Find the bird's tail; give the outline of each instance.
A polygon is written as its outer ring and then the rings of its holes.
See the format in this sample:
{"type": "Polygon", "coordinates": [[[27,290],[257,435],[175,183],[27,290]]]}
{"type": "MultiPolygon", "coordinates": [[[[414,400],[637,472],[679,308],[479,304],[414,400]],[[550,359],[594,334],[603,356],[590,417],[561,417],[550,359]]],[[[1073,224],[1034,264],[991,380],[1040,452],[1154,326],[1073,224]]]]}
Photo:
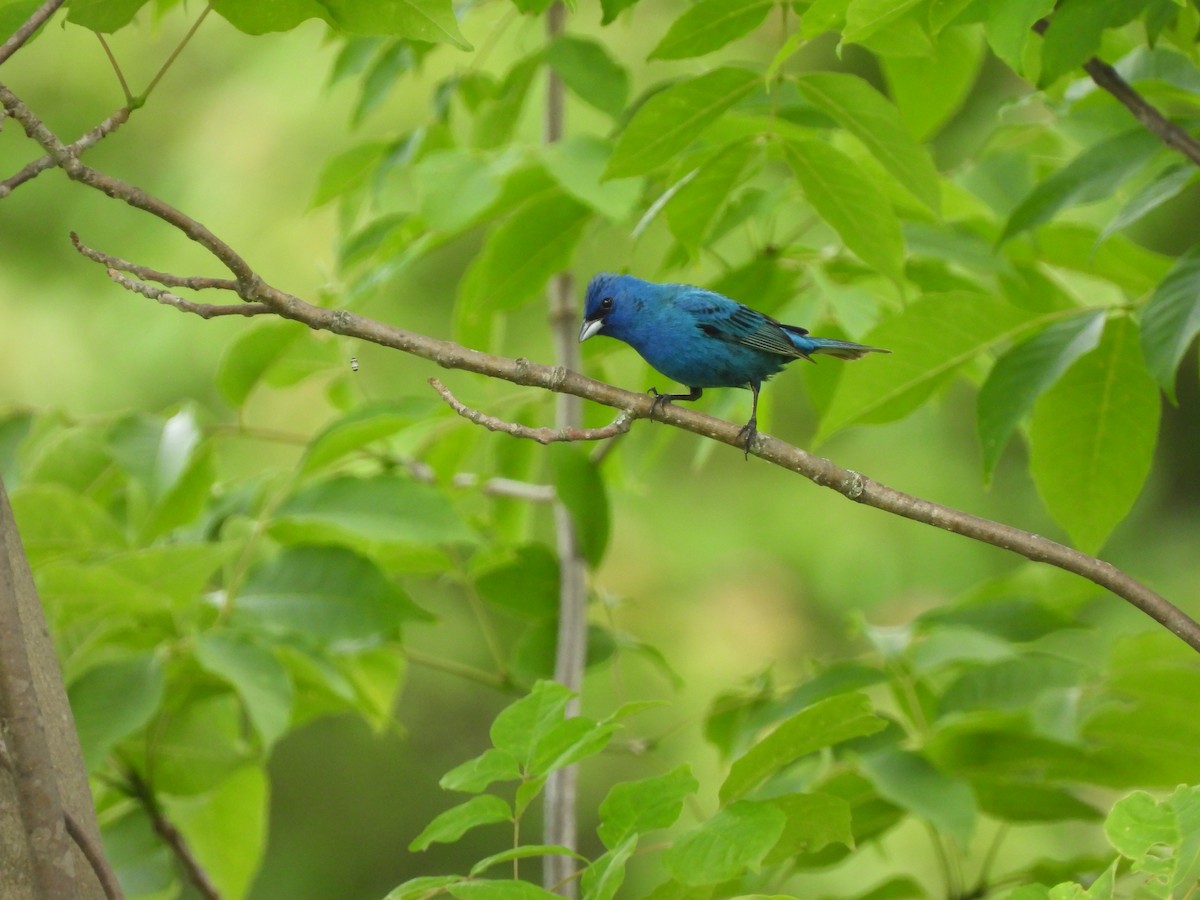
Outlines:
{"type": "Polygon", "coordinates": [[[829,355],[842,359],[851,360],[858,359],[871,352],[889,353],[892,351],[858,343],[842,340],[818,337],[807,335],[791,335],[792,342],[806,355],[821,354],[829,355]]]}

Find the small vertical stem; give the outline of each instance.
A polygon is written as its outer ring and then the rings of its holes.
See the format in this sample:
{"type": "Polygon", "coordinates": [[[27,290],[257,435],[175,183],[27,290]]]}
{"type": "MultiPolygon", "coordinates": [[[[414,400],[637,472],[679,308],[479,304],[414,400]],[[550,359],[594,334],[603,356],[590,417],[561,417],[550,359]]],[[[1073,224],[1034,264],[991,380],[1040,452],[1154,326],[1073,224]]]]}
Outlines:
{"type": "MultiPolygon", "coordinates": [[[[555,680],[577,693],[581,688],[586,648],[586,568],[578,547],[574,526],[566,507],[556,502],[554,506],[555,531],[561,576],[555,670],[555,680]]],[[[544,843],[576,849],[576,766],[554,772],[547,782],[544,797],[544,843]]],[[[576,321],[572,277],[563,271],[552,278],[548,288],[548,315],[557,363],[575,371],[579,368],[579,349],[575,334],[576,321]]],[[[552,68],[548,74],[544,130],[544,141],[548,144],[561,140],[564,132],[564,84],[552,68]]],[[[578,896],[577,880],[573,878],[574,862],[569,856],[546,856],[543,875],[543,886],[571,898],[578,896]]],[[[574,395],[559,394],[556,400],[556,423],[558,427],[579,427],[582,421],[582,400],[574,395]]],[[[564,31],[566,10],[562,2],[556,2],[547,12],[547,39],[553,40],[564,31]]],[[[567,715],[578,713],[578,702],[575,698],[568,707],[567,715]]]]}

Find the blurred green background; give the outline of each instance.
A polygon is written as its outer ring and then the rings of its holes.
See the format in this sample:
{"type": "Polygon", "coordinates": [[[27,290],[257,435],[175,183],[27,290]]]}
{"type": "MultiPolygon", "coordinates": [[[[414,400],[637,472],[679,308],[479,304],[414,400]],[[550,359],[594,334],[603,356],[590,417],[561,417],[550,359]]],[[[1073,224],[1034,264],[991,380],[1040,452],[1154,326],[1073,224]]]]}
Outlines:
{"type": "MultiPolygon", "coordinates": [[[[661,651],[688,688],[674,698],[667,738],[643,775],[686,759],[701,773],[716,768],[715,752],[702,741],[699,718],[717,690],[769,670],[782,682],[806,673],[810,660],[855,653],[863,626],[897,626],[1023,561],[992,548],[870,510],[733,451],[641,421],[623,445],[624,475],[613,491],[613,545],[593,582],[607,618],[661,651]]],[[[467,57],[443,48],[416,79],[402,83],[353,135],[347,123],[357,96],[351,83],[328,86],[328,73],[338,48],[315,21],[287,34],[250,38],[212,16],[151,98],[122,130],[89,154],[88,161],[163,198],[211,227],[275,284],[307,299],[338,303],[334,210],[309,206],[325,158],[374,133],[389,134],[423,118],[431,84],[467,57]]],[[[83,419],[196,402],[217,425],[234,421],[212,385],[223,350],[248,324],[234,317],[203,322],[122,291],[70,247],[69,231],[107,252],[173,273],[220,275],[212,260],[164,225],[50,171],[0,203],[0,408],[52,409],[83,419]]],[[[485,747],[488,721],[510,698],[414,664],[399,704],[397,731],[377,737],[356,719],[321,720],[288,737],[274,753],[270,843],[254,898],[371,898],[412,875],[444,871],[485,854],[495,836],[482,829],[455,846],[410,855],[405,845],[448,800],[435,784],[441,773],[485,747]]],[[[990,488],[981,484],[972,388],[960,382],[901,423],[843,431],[817,452],[896,488],[1043,534],[1061,537],[1034,495],[1019,441],[1009,449],[990,488]]],[[[1102,554],[1192,613],[1200,614],[1196,565],[1200,403],[1194,378],[1183,378],[1177,407],[1166,408],[1159,454],[1149,487],[1102,554]]],[[[54,26],[4,67],[5,80],[62,135],[71,140],[122,104],[119,87],[95,35],[80,28],[54,26]]],[[[405,274],[362,308],[363,313],[434,335],[449,336],[457,273],[474,248],[461,242],[405,274]]],[[[251,433],[240,439],[230,475],[288,464],[297,454],[286,442],[254,439],[253,430],[310,434],[335,414],[319,386],[257,392],[242,416],[251,433]]],[[[409,632],[414,648],[486,665],[487,652],[459,588],[431,581],[421,601],[442,619],[409,632]]],[[[1023,89],[1001,66],[985,66],[970,103],[938,140],[943,163],[953,165],[987,137],[1000,103],[1023,89]]],[[[147,82],[192,18],[170,14],[116,34],[110,41],[135,91],[147,82]]],[[[433,366],[331,337],[362,364],[357,384],[366,398],[419,394],[433,366]]],[[[773,380],[766,393],[766,429],[805,447],[815,428],[798,366],[773,380]]],[[[670,694],[670,680],[633,656],[590,673],[584,709],[625,697],[628,683],[649,681],[670,694]]],[[[634,59],[643,57],[686,3],[642,3],[633,22],[610,30],[634,59]]],[[[1137,237],[1155,249],[1170,250],[1177,232],[1197,227],[1194,193],[1154,217],[1137,237]]],[[[578,292],[592,271],[633,266],[653,253],[618,241],[614,252],[586,251],[574,265],[578,292]]],[[[506,340],[511,352],[548,363],[551,348],[539,313],[530,313],[506,340]]],[[[1116,598],[1104,596],[1089,612],[1109,635],[1147,628],[1147,621],[1116,598]]],[[[650,386],[649,374],[627,347],[589,348],[609,366],[631,390],[650,386]]],[[[37,153],[14,123],[6,121],[0,139],[0,173],[11,173],[37,153]]],[[[509,29],[491,51],[497,68],[540,39],[538,22],[509,29]]],[[[750,397],[724,391],[700,406],[741,422],[750,397]]],[[[594,809],[611,779],[601,766],[584,770],[582,809],[594,809]]],[[[499,16],[486,8],[464,21],[469,40],[485,46],[499,16]]],[[[723,52],[770,56],[767,29],[723,52]]],[[[890,840],[890,851],[922,853],[919,833],[890,840]]],[[[469,396],[476,376],[449,372],[446,382],[469,396]]],[[[655,64],[645,64],[634,91],[660,76],[655,64]]],[[[586,2],[575,17],[592,28],[599,12],[586,2]]],[[[839,870],[841,886],[867,875],[839,870]]],[[[595,115],[572,104],[569,121],[595,115]]],[[[687,279],[702,282],[714,273],[699,269],[687,279]]],[[[535,114],[522,127],[536,134],[535,114]]],[[[1030,844],[1046,839],[1031,827],[1030,844]]]]}

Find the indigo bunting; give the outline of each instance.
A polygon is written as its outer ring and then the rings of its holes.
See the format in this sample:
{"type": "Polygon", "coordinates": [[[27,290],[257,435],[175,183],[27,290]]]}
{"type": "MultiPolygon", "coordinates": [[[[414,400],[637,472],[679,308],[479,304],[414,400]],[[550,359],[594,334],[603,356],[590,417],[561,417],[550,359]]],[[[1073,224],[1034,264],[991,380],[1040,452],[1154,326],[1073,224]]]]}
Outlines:
{"type": "Polygon", "coordinates": [[[629,343],[656,371],[690,388],[687,394],[665,394],[651,387],[656,410],[661,403],[679,400],[699,400],[705,387],[748,387],[752,393],[752,413],[740,434],[747,454],[757,433],[756,418],[760,385],[795,359],[825,354],[848,360],[857,359],[870,352],[891,351],[852,342],[811,336],[806,329],[781,323],[772,318],[720,294],[690,285],[653,283],[628,275],[597,274],[588,285],[580,342],[600,333],[629,343]]]}

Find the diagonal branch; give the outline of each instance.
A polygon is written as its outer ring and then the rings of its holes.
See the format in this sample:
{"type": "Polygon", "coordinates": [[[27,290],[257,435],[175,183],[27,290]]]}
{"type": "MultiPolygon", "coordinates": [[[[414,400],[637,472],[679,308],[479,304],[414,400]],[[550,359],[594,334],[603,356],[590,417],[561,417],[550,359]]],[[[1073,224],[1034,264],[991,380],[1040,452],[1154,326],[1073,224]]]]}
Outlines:
{"type": "MultiPolygon", "coordinates": [[[[776,438],[760,433],[749,448],[750,454],[805,477],[856,502],[967,537],[1082,576],[1128,601],[1200,652],[1200,625],[1157,593],[1113,565],[1042,536],[902,492],[776,438]]],[[[671,404],[654,411],[654,397],[605,384],[559,366],[540,365],[523,358],[509,358],[471,349],[456,343],[413,332],[347,311],[317,307],[295,297],[276,313],[309,327],[367,341],[429,360],[445,368],[463,370],[515,383],[579,397],[624,411],[634,419],[649,418],[742,450],[741,426],[689,409],[671,404]]]]}
{"type": "MultiPolygon", "coordinates": [[[[122,107],[65,148],[73,156],[79,155],[116,130],[128,120],[131,111],[129,107],[122,107]]],[[[44,171],[57,165],[55,159],[48,154],[29,163],[16,173],[0,182],[0,199],[7,197],[13,190],[36,177],[44,171]]]]}
{"type": "Polygon", "coordinates": [[[632,416],[623,409],[614,421],[606,426],[598,428],[584,428],[565,426],[557,428],[541,427],[532,427],[504,420],[467,406],[457,399],[447,387],[437,378],[429,378],[429,383],[457,414],[492,431],[533,440],[544,445],[557,442],[572,442],[606,440],[628,432],[632,423],[632,416]]]}
{"type": "MultiPolygon", "coordinates": [[[[1195,165],[1200,166],[1200,142],[1177,124],[1171,121],[1126,81],[1114,67],[1096,57],[1091,57],[1082,66],[1096,85],[1109,93],[1130,111],[1137,120],[1168,147],[1184,156],[1195,165]]],[[[1050,20],[1044,18],[1034,22],[1033,31],[1043,36],[1052,25],[1050,20]]]]}
{"type": "MultiPolygon", "coordinates": [[[[0,84],[0,104],[80,182],[161,218],[209,250],[236,276],[236,293],[248,302],[261,302],[278,315],[313,328],[363,340],[433,361],[445,368],[460,369],[522,385],[580,397],[627,412],[632,418],[649,418],[654,410],[654,398],[599,382],[561,366],[538,365],[526,359],[497,356],[367,318],[349,311],[315,306],[264,282],[242,257],[199,222],[126,182],[102,174],[63,153],[63,145],[12,92],[0,84]]],[[[755,456],[803,476],[858,503],[942,529],[1075,573],[1125,599],[1200,652],[1200,624],[1148,587],[1111,564],[1036,534],[907,494],[772,437],[760,433],[748,449],[755,456]]],[[[668,404],[654,415],[657,421],[742,449],[741,427],[691,409],[668,404]]]]}
{"type": "Polygon", "coordinates": [[[63,4],[64,0],[46,0],[0,47],[0,64],[2,64],[28,41],[28,40],[49,18],[63,4]]]}

